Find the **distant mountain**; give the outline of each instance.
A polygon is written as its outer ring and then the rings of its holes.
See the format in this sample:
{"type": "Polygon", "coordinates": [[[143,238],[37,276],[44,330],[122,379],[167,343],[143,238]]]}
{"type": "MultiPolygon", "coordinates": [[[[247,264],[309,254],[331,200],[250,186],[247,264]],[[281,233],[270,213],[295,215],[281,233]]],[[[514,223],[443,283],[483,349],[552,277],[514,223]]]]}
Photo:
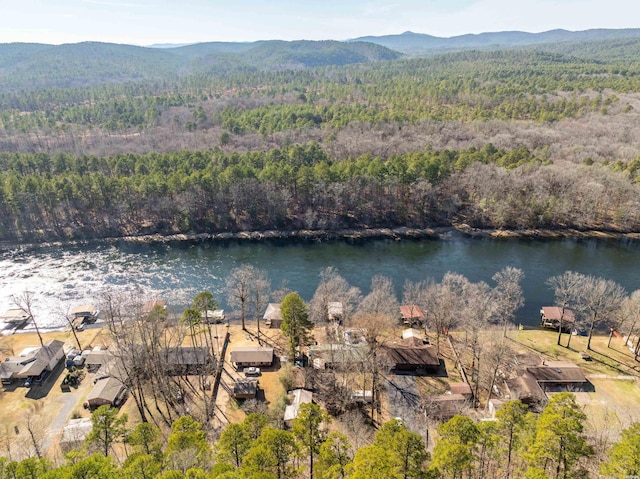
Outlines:
{"type": "Polygon", "coordinates": [[[156,44],[146,45],[146,47],[151,48],[164,49],[168,49],[184,47],[186,46],[193,45],[193,43],[175,44],[167,43],[169,44],[156,44]]]}
{"type": "Polygon", "coordinates": [[[204,71],[209,74],[222,74],[237,70],[277,70],[307,68],[328,65],[337,65],[395,59],[402,55],[381,46],[362,42],[312,41],[264,41],[251,43],[211,42],[171,48],[155,48],[93,42],[60,45],[26,44],[0,44],[0,92],[57,87],[82,87],[101,84],[146,81],[174,78],[204,71]]]}
{"type": "Polygon", "coordinates": [[[594,41],[599,40],[615,40],[640,37],[640,29],[596,29],[574,32],[566,30],[558,29],[540,33],[532,33],[516,31],[511,31],[463,35],[446,38],[411,32],[395,35],[359,37],[348,41],[374,43],[407,54],[417,55],[467,49],[507,48],[549,43],[594,41]]]}

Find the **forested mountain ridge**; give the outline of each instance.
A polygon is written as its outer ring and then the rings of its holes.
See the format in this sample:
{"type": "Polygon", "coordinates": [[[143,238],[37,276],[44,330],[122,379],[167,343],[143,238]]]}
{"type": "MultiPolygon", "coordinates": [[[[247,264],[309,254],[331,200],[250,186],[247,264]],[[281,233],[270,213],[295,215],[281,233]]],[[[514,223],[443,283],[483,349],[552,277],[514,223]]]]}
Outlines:
{"type": "Polygon", "coordinates": [[[354,63],[395,59],[402,55],[380,46],[361,42],[347,43],[331,41],[314,42],[308,41],[285,42],[277,41],[267,41],[250,44],[207,43],[170,49],[163,49],[94,42],[86,42],[56,46],[39,44],[0,44],[0,91],[7,92],[48,88],[66,88],[87,87],[111,83],[157,81],[174,81],[178,78],[205,72],[213,75],[246,70],[265,71],[331,65],[343,65],[354,63]],[[224,68],[215,68],[219,62],[224,68]]]}
{"type": "Polygon", "coordinates": [[[586,42],[606,40],[616,40],[640,37],[640,29],[593,29],[582,31],[571,31],[559,29],[538,33],[531,33],[519,31],[490,32],[478,34],[467,34],[445,38],[407,31],[401,34],[393,35],[358,37],[350,41],[375,43],[408,54],[419,55],[439,53],[450,51],[472,49],[500,49],[536,45],[543,49],[545,44],[565,42],[586,42]]]}

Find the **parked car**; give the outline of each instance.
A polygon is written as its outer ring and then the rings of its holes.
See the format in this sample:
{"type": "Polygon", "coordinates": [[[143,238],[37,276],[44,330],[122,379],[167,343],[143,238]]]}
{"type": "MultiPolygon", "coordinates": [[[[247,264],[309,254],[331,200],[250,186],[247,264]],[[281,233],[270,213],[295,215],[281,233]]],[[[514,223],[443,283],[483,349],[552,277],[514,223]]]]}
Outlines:
{"type": "Polygon", "coordinates": [[[260,376],[261,372],[260,368],[256,367],[248,367],[246,368],[245,368],[243,372],[244,372],[245,376],[260,376]]]}
{"type": "Polygon", "coordinates": [[[25,387],[31,387],[31,386],[33,382],[33,377],[30,376],[25,379],[24,384],[25,387]]]}

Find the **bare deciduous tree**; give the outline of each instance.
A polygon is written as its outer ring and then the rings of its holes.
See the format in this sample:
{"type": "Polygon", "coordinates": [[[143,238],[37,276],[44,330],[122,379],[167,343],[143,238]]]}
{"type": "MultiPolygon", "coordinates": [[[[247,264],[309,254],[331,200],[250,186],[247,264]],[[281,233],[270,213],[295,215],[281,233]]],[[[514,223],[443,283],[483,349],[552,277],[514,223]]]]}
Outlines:
{"type": "Polygon", "coordinates": [[[588,324],[588,331],[587,350],[591,350],[591,339],[596,325],[602,322],[609,321],[613,318],[619,309],[626,295],[624,289],[618,284],[611,280],[607,280],[589,275],[583,277],[578,290],[577,305],[582,310],[586,317],[588,324]]]}
{"type": "Polygon", "coordinates": [[[563,322],[565,314],[565,310],[576,302],[578,296],[579,286],[582,281],[583,275],[570,271],[568,271],[560,275],[554,276],[548,279],[546,283],[554,292],[556,304],[561,307],[561,314],[558,335],[557,344],[560,345],[561,337],[564,325],[563,322]]]}
{"type": "Polygon", "coordinates": [[[618,314],[618,328],[624,328],[626,331],[626,346],[632,350],[636,359],[637,359],[640,352],[640,290],[636,290],[628,297],[624,300],[618,314]]]}
{"type": "Polygon", "coordinates": [[[504,324],[503,334],[506,338],[508,326],[513,320],[515,313],[524,303],[524,299],[521,284],[524,274],[522,270],[518,268],[507,266],[495,274],[492,278],[497,284],[494,290],[497,310],[501,320],[504,324]]]}
{"type": "Polygon", "coordinates": [[[11,296],[12,302],[21,310],[30,317],[33,323],[38,337],[40,342],[41,346],[45,346],[44,345],[43,339],[39,330],[38,324],[35,317],[33,313],[33,306],[35,299],[35,294],[29,291],[25,291],[18,295],[11,296]]]}
{"type": "Polygon", "coordinates": [[[320,272],[320,282],[309,304],[309,315],[311,320],[316,324],[323,323],[329,320],[329,302],[338,302],[342,303],[342,322],[346,325],[354,312],[357,304],[361,301],[361,294],[359,288],[353,287],[341,276],[336,268],[332,267],[327,267],[320,272]]]}
{"type": "Polygon", "coordinates": [[[367,314],[382,315],[390,319],[395,319],[399,318],[399,304],[394,289],[393,282],[387,277],[380,275],[376,275],[372,278],[371,285],[371,292],[365,296],[358,307],[358,312],[367,314]]]}
{"type": "Polygon", "coordinates": [[[256,268],[252,265],[243,265],[233,269],[226,281],[225,289],[227,294],[227,299],[230,305],[240,309],[242,329],[246,330],[245,320],[247,316],[253,316],[257,318],[261,311],[256,308],[263,308],[265,304],[265,298],[268,298],[269,283],[265,272],[256,268]],[[250,312],[251,307],[255,308],[254,315],[250,312]]]}

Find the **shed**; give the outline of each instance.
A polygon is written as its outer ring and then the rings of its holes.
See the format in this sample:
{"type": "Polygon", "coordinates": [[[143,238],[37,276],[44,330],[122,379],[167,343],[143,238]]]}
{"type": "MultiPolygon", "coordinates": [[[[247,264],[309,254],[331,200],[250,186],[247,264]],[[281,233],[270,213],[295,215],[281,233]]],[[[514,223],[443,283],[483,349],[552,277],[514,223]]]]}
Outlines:
{"type": "Polygon", "coordinates": [[[421,346],[425,343],[424,336],[422,330],[417,329],[413,328],[407,328],[402,331],[403,344],[410,346],[421,346]]]}
{"type": "Polygon", "coordinates": [[[403,339],[414,338],[418,338],[422,340],[424,336],[422,330],[421,330],[414,328],[407,328],[402,331],[402,337],[403,339]]]}
{"type": "Polygon", "coordinates": [[[223,309],[217,309],[215,310],[207,310],[205,314],[205,312],[201,313],[201,316],[203,320],[210,324],[217,324],[222,323],[225,319],[225,314],[223,309]]]}
{"type": "Polygon", "coordinates": [[[351,400],[355,402],[362,403],[371,403],[373,399],[373,394],[371,390],[365,390],[359,389],[357,390],[352,390],[351,396],[351,400]]]}
{"type": "Polygon", "coordinates": [[[313,392],[303,389],[296,389],[291,392],[293,396],[292,403],[286,406],[284,414],[284,422],[287,427],[291,427],[293,420],[297,418],[299,410],[300,405],[306,403],[313,403],[313,392]]]}
{"type": "Polygon", "coordinates": [[[236,347],[230,351],[230,361],[238,368],[249,366],[271,366],[273,363],[274,349],[270,347],[236,347]]]}
{"type": "Polygon", "coordinates": [[[126,389],[122,382],[118,379],[113,377],[106,377],[97,381],[87,397],[86,403],[90,409],[96,408],[106,404],[113,406],[117,406],[126,389]]]}
{"type": "Polygon", "coordinates": [[[85,356],[85,366],[89,369],[94,370],[105,364],[115,357],[110,351],[101,349],[94,349],[92,350],[83,352],[82,355],[85,356]]]}
{"type": "Polygon", "coordinates": [[[281,307],[280,303],[269,303],[263,317],[265,324],[271,328],[279,329],[282,322],[281,307]]]}
{"type": "Polygon", "coordinates": [[[239,399],[248,399],[255,398],[257,394],[258,386],[258,379],[237,379],[234,384],[233,393],[234,398],[239,399]]]}
{"type": "Polygon", "coordinates": [[[471,399],[473,395],[471,388],[467,383],[463,382],[449,382],[449,390],[452,395],[458,394],[463,396],[468,399],[471,399]]]}
{"type": "Polygon", "coordinates": [[[443,394],[431,398],[431,402],[430,415],[442,419],[449,419],[456,415],[465,413],[471,404],[469,399],[459,394],[443,394]]]}

